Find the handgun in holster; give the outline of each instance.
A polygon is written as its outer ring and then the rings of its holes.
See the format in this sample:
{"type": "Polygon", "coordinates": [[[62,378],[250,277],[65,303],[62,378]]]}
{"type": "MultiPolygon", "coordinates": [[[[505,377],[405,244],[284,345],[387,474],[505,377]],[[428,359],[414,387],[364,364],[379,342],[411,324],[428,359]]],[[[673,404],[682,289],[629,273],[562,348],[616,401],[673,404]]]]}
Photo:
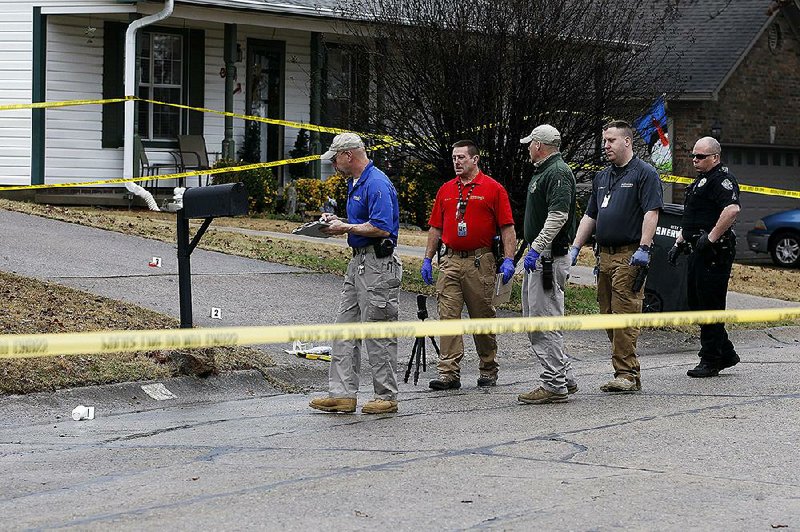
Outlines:
{"type": "Polygon", "coordinates": [[[383,258],[391,256],[394,252],[395,246],[394,242],[388,238],[384,238],[379,242],[373,245],[376,258],[383,258]]]}
{"type": "Polygon", "coordinates": [[[642,288],[644,286],[649,269],[649,266],[638,266],[636,275],[632,284],[632,291],[637,294],[642,288]]]}
{"type": "Polygon", "coordinates": [[[542,256],[540,260],[542,269],[542,285],[545,290],[551,290],[553,287],[553,268],[554,260],[552,256],[542,256]]]}
{"type": "Polygon", "coordinates": [[[502,239],[500,235],[494,235],[492,242],[492,252],[494,256],[495,260],[496,272],[498,273],[500,272],[500,268],[503,262],[504,258],[503,248],[502,243],[502,239]]]}

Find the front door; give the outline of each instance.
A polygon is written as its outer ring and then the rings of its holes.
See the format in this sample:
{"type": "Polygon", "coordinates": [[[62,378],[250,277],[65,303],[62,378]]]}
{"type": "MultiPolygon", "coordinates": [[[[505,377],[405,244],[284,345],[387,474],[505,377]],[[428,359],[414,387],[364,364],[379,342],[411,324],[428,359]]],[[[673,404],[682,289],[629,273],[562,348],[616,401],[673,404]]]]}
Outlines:
{"type": "MultiPolygon", "coordinates": [[[[284,97],[283,90],[285,43],[281,41],[270,41],[254,39],[247,39],[247,87],[246,110],[247,114],[263,117],[278,119],[284,119],[284,97]]],[[[260,151],[261,161],[274,161],[283,159],[283,142],[284,134],[282,126],[260,123],[260,151]]],[[[282,167],[276,167],[275,173],[281,183],[282,167]]]]}

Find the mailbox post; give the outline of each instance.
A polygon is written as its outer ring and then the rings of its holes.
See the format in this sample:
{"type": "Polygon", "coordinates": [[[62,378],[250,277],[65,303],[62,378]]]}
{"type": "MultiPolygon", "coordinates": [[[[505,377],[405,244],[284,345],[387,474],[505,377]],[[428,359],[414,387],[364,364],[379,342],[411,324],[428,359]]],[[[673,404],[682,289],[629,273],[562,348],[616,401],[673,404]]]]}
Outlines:
{"type": "Polygon", "coordinates": [[[190,255],[215,217],[236,216],[248,214],[248,198],[246,189],[243,183],[234,183],[204,187],[188,188],[183,195],[183,207],[177,211],[177,249],[181,328],[191,328],[193,319],[192,308],[190,255]],[[189,219],[204,219],[203,223],[194,237],[190,242],[189,225],[189,219]]]}

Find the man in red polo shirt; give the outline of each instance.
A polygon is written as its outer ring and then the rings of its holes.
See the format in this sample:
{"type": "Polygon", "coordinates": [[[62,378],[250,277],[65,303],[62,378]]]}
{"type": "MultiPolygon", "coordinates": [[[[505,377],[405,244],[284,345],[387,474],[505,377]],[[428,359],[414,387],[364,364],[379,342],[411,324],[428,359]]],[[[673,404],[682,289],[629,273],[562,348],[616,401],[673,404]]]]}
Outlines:
{"type": "MultiPolygon", "coordinates": [[[[503,282],[507,283],[514,274],[513,258],[516,244],[516,237],[513,218],[507,191],[496,181],[479,170],[479,150],[473,141],[463,140],[453,144],[452,158],[456,177],[443,185],[438,191],[429,222],[430,226],[421,274],[425,284],[433,284],[432,261],[440,239],[447,248],[439,264],[440,271],[436,285],[439,319],[460,319],[465,302],[470,318],[495,318],[496,312],[492,302],[497,272],[492,247],[493,239],[499,232],[502,238],[504,259],[500,271],[503,275],[503,282]]],[[[460,363],[464,353],[462,336],[441,337],[441,355],[437,367],[439,376],[429,383],[430,388],[437,390],[460,389],[460,363]]],[[[497,345],[494,334],[473,336],[480,359],[478,386],[494,386],[497,381],[498,365],[496,361],[497,345]]]]}

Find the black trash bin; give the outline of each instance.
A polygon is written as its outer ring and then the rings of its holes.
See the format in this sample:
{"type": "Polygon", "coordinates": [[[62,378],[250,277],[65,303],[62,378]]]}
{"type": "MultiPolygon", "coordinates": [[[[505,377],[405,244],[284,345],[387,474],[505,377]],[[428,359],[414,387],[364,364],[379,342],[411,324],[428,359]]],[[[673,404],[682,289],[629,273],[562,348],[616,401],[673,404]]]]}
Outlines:
{"type": "Polygon", "coordinates": [[[675,242],[681,230],[681,222],[684,209],[682,205],[666,203],[660,216],[654,239],[649,272],[646,280],[643,312],[660,312],[688,310],[687,289],[687,272],[688,264],[686,255],[681,255],[678,259],[676,267],[670,266],[667,261],[668,252],[675,242]]]}

